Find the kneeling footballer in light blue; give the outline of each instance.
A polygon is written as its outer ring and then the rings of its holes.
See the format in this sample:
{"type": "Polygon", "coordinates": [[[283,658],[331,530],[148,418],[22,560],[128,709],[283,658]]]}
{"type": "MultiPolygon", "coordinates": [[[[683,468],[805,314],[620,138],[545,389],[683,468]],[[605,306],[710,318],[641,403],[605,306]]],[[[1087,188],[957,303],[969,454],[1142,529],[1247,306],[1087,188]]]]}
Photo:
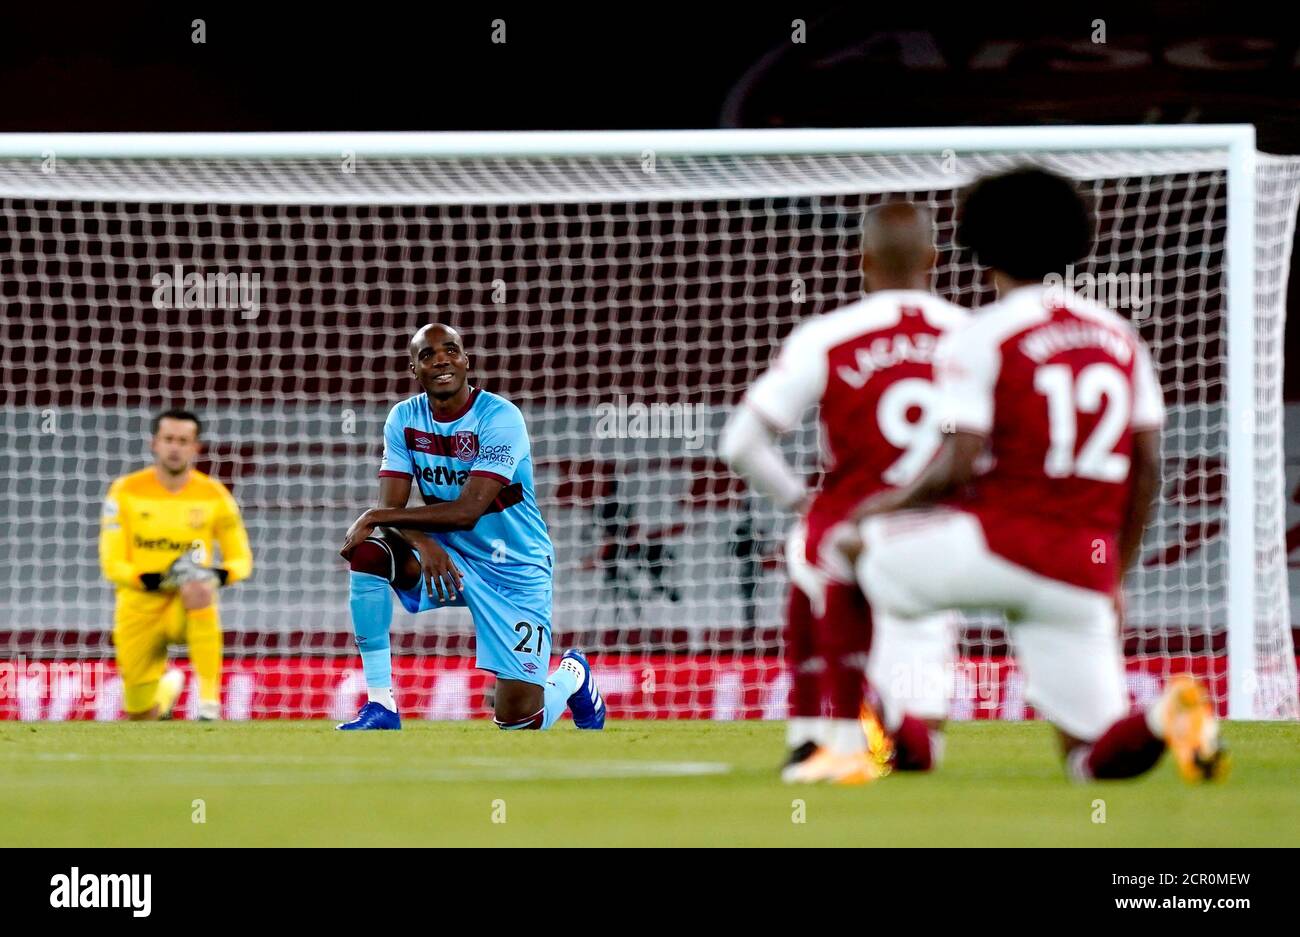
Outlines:
{"type": "Polygon", "coordinates": [[[349,529],[341,554],[350,561],[350,609],[369,696],[357,718],[339,729],[398,729],[401,723],[393,692],[389,631],[394,593],[409,613],[457,605],[469,608],[475,625],[478,667],[496,674],[495,721],[503,729],[545,729],[554,724],[568,707],[578,728],[603,729],[606,709],[583,653],[570,649],[549,676],[554,551],[535,497],[530,443],[521,411],[506,399],[468,384],[469,361],[459,334],[448,326],[433,324],[422,327],[410,341],[410,370],[424,391],[394,406],[386,421],[378,507],[363,514],[349,529]],[[413,483],[425,502],[423,506],[406,507],[413,483]]]}

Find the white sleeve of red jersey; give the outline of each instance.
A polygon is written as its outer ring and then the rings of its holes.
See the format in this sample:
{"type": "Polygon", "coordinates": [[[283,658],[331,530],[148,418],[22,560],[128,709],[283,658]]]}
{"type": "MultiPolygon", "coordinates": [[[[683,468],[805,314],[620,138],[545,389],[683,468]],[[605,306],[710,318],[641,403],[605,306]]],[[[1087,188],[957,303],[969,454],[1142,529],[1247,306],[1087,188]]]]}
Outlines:
{"type": "Polygon", "coordinates": [[[817,342],[811,330],[805,325],[797,328],[789,335],[777,359],[770,369],[751,386],[744,398],[746,405],[755,410],[770,428],[779,432],[787,432],[794,428],[805,409],[819,401],[826,387],[828,365],[825,350],[817,342]]]}
{"type": "Polygon", "coordinates": [[[939,424],[944,434],[959,431],[986,435],[992,430],[994,414],[994,392],[1000,366],[1000,351],[988,336],[987,330],[978,328],[974,322],[948,332],[941,340],[936,350],[935,375],[939,398],[938,410],[939,424]]]}
{"type": "Polygon", "coordinates": [[[1130,426],[1134,431],[1157,430],[1163,426],[1164,409],[1161,390],[1149,352],[1144,344],[1140,340],[1135,343],[1137,348],[1133,374],[1134,402],[1130,426]]]}
{"type": "Polygon", "coordinates": [[[718,451],[719,457],[725,462],[755,490],[766,495],[782,508],[792,508],[804,498],[807,492],[805,484],[786,461],[772,439],[772,431],[752,408],[742,405],[735,409],[721,435],[718,451]]]}

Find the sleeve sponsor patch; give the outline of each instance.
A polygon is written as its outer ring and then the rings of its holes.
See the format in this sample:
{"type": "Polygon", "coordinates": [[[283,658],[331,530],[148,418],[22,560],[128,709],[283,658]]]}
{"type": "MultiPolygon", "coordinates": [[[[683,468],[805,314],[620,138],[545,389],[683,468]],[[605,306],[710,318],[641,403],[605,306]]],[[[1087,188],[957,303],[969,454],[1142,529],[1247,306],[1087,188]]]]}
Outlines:
{"type": "Polygon", "coordinates": [[[481,464],[486,463],[503,465],[513,467],[516,461],[512,450],[512,446],[508,444],[491,446],[482,446],[479,451],[477,463],[481,464]]]}

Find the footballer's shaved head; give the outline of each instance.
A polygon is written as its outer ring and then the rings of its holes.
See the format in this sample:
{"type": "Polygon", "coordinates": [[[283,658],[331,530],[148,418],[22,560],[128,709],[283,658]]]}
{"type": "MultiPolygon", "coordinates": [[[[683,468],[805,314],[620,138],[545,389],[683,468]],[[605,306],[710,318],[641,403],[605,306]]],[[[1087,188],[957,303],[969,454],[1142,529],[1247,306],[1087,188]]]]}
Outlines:
{"type": "Polygon", "coordinates": [[[414,362],[418,348],[453,341],[463,352],[464,347],[463,340],[459,332],[452,327],[441,323],[429,323],[418,329],[409,342],[408,349],[414,362]]]}
{"type": "Polygon", "coordinates": [[[466,380],[469,362],[460,333],[450,326],[439,323],[430,323],[420,328],[412,337],[409,344],[410,370],[427,394],[436,412],[453,412],[465,403],[471,390],[466,380]]]}
{"type": "Polygon", "coordinates": [[[929,275],[935,260],[933,219],[927,210],[911,202],[893,201],[872,208],[867,212],[863,233],[863,272],[870,289],[927,289],[929,284],[929,275]]]}

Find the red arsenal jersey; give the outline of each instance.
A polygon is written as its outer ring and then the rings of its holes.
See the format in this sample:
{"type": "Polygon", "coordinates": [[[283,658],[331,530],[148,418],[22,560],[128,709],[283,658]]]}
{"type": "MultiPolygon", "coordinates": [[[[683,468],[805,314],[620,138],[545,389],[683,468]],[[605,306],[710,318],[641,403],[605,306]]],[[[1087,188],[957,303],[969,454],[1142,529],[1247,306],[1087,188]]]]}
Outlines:
{"type": "Polygon", "coordinates": [[[976,314],[943,342],[936,368],[945,428],[987,435],[989,462],[968,490],[951,503],[979,517],[990,549],[1012,562],[1053,579],[1109,594],[1119,582],[1118,536],[1131,498],[1130,470],[1134,432],[1159,429],[1164,418],[1161,395],[1148,352],[1129,323],[1106,308],[1058,289],[1035,286],[1014,290],[1001,301],[976,314]]]}
{"type": "Polygon", "coordinates": [[[816,564],[818,544],[827,529],[840,521],[862,500],[881,489],[909,483],[931,459],[941,443],[932,368],[940,336],[967,319],[967,311],[923,291],[878,291],[837,311],[805,321],[789,335],[774,366],[751,387],[744,400],[777,432],[790,431],[808,407],[819,403],[824,477],[807,515],[808,560],[816,564]]]}

